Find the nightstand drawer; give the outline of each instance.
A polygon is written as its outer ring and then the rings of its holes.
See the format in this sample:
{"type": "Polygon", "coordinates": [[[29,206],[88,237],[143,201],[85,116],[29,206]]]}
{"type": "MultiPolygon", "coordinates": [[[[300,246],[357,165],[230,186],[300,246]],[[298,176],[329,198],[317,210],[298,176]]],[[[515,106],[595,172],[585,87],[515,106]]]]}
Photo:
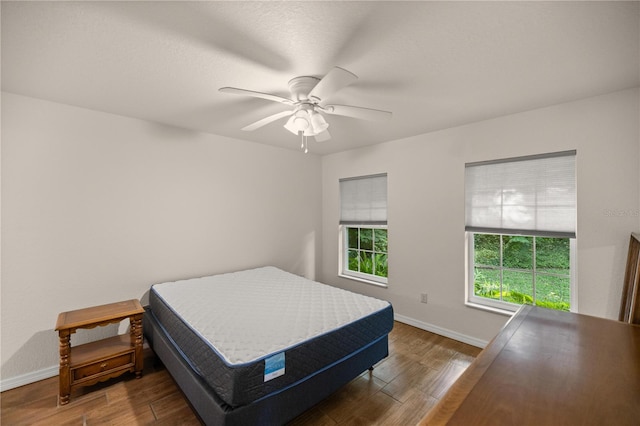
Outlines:
{"type": "Polygon", "coordinates": [[[76,382],[88,377],[98,375],[101,373],[123,368],[124,367],[134,367],[134,352],[132,352],[83,366],[72,370],[72,382],[76,382]]]}

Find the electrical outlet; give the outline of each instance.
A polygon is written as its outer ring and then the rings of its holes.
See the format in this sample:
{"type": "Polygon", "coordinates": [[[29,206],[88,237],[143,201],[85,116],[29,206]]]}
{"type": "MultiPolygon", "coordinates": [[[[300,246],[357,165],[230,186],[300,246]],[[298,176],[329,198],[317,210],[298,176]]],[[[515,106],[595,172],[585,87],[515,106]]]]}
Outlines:
{"type": "Polygon", "coordinates": [[[422,293],[421,296],[421,303],[425,303],[425,305],[428,301],[428,298],[427,293],[422,293]]]}

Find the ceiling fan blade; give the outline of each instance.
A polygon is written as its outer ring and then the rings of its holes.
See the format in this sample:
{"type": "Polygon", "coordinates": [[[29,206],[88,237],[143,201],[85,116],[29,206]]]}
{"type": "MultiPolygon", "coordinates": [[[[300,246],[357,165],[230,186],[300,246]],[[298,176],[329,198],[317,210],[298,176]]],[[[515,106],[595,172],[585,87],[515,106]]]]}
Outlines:
{"type": "Polygon", "coordinates": [[[219,89],[220,92],[241,95],[243,95],[260,98],[285,104],[289,105],[293,105],[294,101],[280,96],[271,94],[242,89],[231,87],[223,87],[219,89]]]}
{"type": "Polygon", "coordinates": [[[324,131],[314,136],[316,141],[319,142],[323,142],[328,140],[331,139],[331,136],[328,130],[324,130],[324,131]]]}
{"type": "Polygon", "coordinates": [[[373,121],[378,121],[390,119],[392,117],[392,113],[388,111],[359,107],[342,105],[328,105],[323,108],[323,111],[329,114],[338,115],[373,121]]]}
{"type": "Polygon", "coordinates": [[[284,111],[277,113],[257,121],[242,128],[241,130],[246,131],[252,131],[264,126],[272,122],[284,117],[292,115],[295,111],[284,111]]]}
{"type": "Polygon", "coordinates": [[[329,97],[334,93],[358,79],[356,75],[340,67],[335,67],[325,75],[310,92],[308,96],[310,100],[320,102],[329,97]]]}

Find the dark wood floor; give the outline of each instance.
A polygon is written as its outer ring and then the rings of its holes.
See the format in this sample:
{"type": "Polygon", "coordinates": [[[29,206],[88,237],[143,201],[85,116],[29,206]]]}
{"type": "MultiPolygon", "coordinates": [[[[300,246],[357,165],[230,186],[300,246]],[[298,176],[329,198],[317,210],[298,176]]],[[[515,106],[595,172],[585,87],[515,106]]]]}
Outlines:
{"type": "MultiPolygon", "coordinates": [[[[289,425],[414,425],[436,403],[479,353],[480,349],[402,323],[396,322],[390,337],[390,356],[378,364],[372,372],[366,372],[311,409],[292,421],[289,425]]],[[[161,364],[154,362],[153,353],[146,351],[144,377],[137,380],[128,373],[121,377],[92,387],[74,390],[69,405],[57,408],[58,377],[56,377],[0,393],[0,423],[4,425],[95,425],[99,424],[122,425],[150,424],[171,425],[199,425],[199,421],[170,376],[161,364]]]]}

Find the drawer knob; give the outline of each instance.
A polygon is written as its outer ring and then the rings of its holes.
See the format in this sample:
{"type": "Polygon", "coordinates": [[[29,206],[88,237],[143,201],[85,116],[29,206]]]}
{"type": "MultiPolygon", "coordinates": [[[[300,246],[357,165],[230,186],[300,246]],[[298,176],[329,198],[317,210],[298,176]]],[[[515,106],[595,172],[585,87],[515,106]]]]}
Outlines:
{"type": "Polygon", "coordinates": [[[107,367],[107,363],[105,362],[104,364],[103,362],[100,366],[102,370],[103,368],[103,370],[107,367]]]}

